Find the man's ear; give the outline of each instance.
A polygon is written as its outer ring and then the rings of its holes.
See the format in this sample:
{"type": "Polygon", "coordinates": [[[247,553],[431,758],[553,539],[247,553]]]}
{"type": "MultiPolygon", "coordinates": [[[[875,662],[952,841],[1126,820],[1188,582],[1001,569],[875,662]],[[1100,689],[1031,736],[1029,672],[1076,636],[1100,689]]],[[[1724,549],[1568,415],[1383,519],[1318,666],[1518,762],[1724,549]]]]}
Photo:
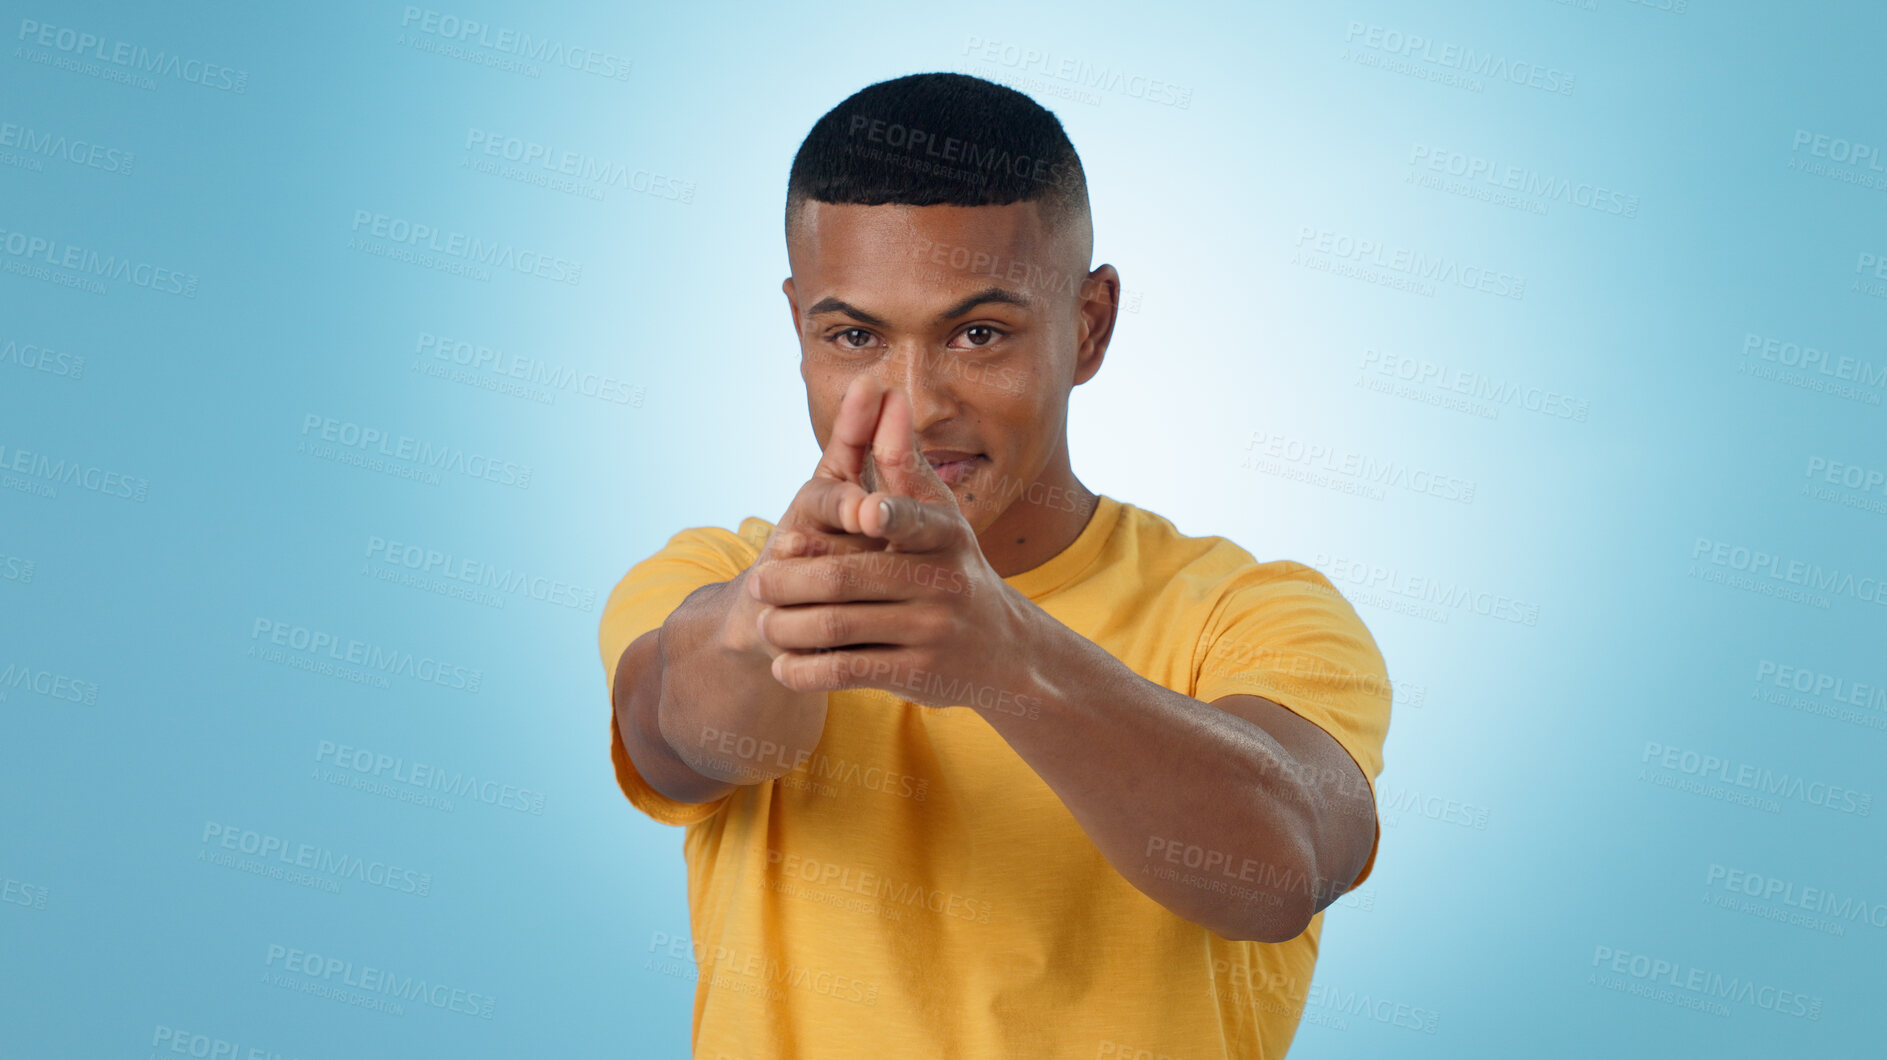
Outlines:
{"type": "Polygon", "coordinates": [[[1073,385],[1081,385],[1098,372],[1113,334],[1119,307],[1120,283],[1117,271],[1111,264],[1103,264],[1091,272],[1082,287],[1081,300],[1078,306],[1078,342],[1073,385]]]}
{"type": "Polygon", "coordinates": [[[782,289],[789,303],[794,326],[795,336],[800,332],[800,309],[797,301],[796,290],[792,277],[788,276],[783,283],[782,289]]]}

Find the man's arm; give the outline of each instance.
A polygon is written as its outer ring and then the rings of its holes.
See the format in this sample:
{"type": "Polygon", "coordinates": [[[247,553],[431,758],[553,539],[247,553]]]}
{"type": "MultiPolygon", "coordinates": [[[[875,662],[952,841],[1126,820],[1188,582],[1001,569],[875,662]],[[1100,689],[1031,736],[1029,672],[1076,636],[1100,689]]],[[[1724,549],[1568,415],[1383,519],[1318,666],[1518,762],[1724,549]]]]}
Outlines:
{"type": "Polygon", "coordinates": [[[768,608],[748,588],[751,577],[777,563],[883,549],[882,542],[862,536],[856,507],[866,492],[860,482],[886,391],[874,378],[861,375],[848,386],[817,468],[798,492],[753,562],[728,581],[701,585],[674,607],[660,627],[631,641],[616,661],[611,705],[631,763],[650,788],[670,799],[690,803],[712,802],[735,787],[780,777],[809,760],[824,732],[827,701],[824,690],[794,690],[773,677],[773,660],[780,653],[760,636],[759,621],[768,608]]]}
{"type": "Polygon", "coordinates": [[[785,774],[809,758],[823,731],[827,701],[824,692],[794,692],[772,678],[770,657],[753,634],[753,600],[745,588],[746,570],[730,581],[702,586],[680,603],[659,628],[642,634],[625,649],[617,664],[612,703],[626,749],[638,773],[660,794],[685,803],[712,802],[737,786],[756,783],[785,774]]]}
{"type": "Polygon", "coordinates": [[[1374,796],[1361,769],[1332,735],[1273,701],[1249,694],[1222,694],[1209,704],[1153,683],[1043,610],[994,572],[951,493],[919,451],[907,396],[893,390],[874,434],[872,452],[884,488],[860,499],[853,518],[861,531],[913,560],[900,566],[862,563],[856,554],[789,559],[752,573],[748,588],[771,606],[759,617],[759,635],[780,652],[772,670],[781,685],[803,691],[879,686],[932,706],[947,706],[918,675],[943,673],[971,686],[975,708],[1060,798],[1106,858],[1136,887],[1171,910],[1228,938],[1277,942],[1298,936],[1317,912],[1355,883],[1376,836],[1374,796]]]}
{"type": "Polygon", "coordinates": [[[1059,797],[1108,860],[1136,887],[1177,914],[1228,938],[1280,943],[1303,933],[1312,916],[1346,891],[1366,864],[1376,831],[1375,802],[1360,768],[1333,736],[1269,698],[1229,694],[1206,704],[1141,677],[1100,647],[1032,605],[1031,631],[1013,653],[1017,668],[1007,685],[1040,709],[1035,715],[974,707],[1059,797]]]}

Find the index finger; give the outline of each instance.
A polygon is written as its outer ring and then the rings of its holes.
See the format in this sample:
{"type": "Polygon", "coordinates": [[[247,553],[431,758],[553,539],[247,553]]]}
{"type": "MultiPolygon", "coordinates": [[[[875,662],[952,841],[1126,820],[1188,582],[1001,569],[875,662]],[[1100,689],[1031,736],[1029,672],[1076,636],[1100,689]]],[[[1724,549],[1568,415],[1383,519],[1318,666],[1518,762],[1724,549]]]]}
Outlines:
{"type": "MultiPolygon", "coordinates": [[[[866,494],[864,488],[855,481],[836,481],[815,477],[800,488],[789,509],[789,518],[783,521],[810,527],[829,536],[864,539],[860,537],[859,506],[866,494]]],[[[882,547],[882,543],[872,542],[867,547],[875,548],[882,547]]]]}
{"type": "Polygon", "coordinates": [[[861,373],[852,380],[845,391],[826,446],[813,477],[857,483],[861,481],[866,457],[871,449],[886,391],[874,376],[861,373]]]}

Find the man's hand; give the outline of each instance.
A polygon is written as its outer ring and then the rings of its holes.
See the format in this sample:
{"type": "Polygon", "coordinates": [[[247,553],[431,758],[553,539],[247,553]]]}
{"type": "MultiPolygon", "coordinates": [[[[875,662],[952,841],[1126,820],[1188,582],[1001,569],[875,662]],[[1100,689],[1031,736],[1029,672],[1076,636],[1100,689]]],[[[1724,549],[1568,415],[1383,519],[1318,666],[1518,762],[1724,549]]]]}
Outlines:
{"type": "Polygon", "coordinates": [[[659,628],[633,642],[618,661],[616,709],[625,747],[636,767],[657,791],[681,802],[705,802],[725,794],[733,787],[778,777],[808,760],[822,738],[828,704],[824,692],[785,688],[772,675],[772,658],[782,652],[760,638],[756,618],[766,608],[746,589],[747,579],[789,559],[884,549],[885,541],[862,534],[857,509],[867,492],[860,481],[882,404],[882,386],[863,376],[848,389],[818,467],[776,525],[755,562],[729,581],[705,586],[681,602],[659,628]]]}
{"type": "Polygon", "coordinates": [[[801,691],[874,687],[929,706],[973,705],[1015,714],[1034,713],[1018,696],[1019,683],[1009,676],[1014,646],[1028,642],[1021,636],[1035,609],[992,570],[951,492],[921,453],[907,396],[895,389],[885,394],[869,446],[881,490],[840,493],[838,516],[847,520],[847,534],[881,546],[824,554],[783,556],[747,577],[747,589],[763,607],[755,630],[776,652],[772,671],[783,686],[801,691]]]}
{"type": "MultiPolygon", "coordinates": [[[[862,534],[858,512],[867,492],[862,480],[886,392],[874,378],[862,375],[854,379],[842,399],[826,449],[810,479],[801,487],[769,536],[757,558],[743,574],[745,583],[785,560],[883,550],[885,541],[862,534]]],[[[769,662],[783,650],[762,640],[756,620],[766,607],[748,591],[741,591],[730,607],[725,643],[738,650],[761,654],[769,662]]]]}

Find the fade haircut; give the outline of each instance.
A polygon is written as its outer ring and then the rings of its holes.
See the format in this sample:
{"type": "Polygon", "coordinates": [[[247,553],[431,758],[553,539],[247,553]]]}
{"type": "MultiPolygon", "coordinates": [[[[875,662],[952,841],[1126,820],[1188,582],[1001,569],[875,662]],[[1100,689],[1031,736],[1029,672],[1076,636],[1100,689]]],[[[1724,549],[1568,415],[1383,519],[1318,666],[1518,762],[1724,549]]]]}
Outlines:
{"type": "Polygon", "coordinates": [[[805,203],[879,205],[886,204],[979,206],[1034,202],[1046,230],[1056,233],[1077,225],[1077,246],[1093,247],[1085,174],[1075,150],[1056,116],[1023,93],[984,79],[951,71],[914,74],[873,84],[845,99],[817,121],[797,151],[790,170],[785,217],[786,236],[790,243],[805,203]]]}

